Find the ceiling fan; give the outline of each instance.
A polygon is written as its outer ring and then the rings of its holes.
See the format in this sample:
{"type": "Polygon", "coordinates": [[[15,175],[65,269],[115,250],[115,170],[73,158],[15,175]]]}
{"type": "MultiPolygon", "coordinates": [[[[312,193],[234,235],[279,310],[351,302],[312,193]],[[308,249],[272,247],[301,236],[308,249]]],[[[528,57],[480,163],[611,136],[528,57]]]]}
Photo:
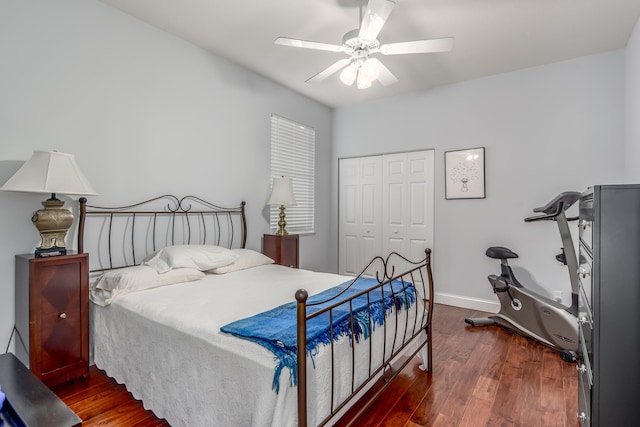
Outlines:
{"type": "Polygon", "coordinates": [[[444,52],[450,51],[453,46],[453,38],[443,38],[384,44],[379,43],[378,36],[395,5],[395,0],[369,0],[363,16],[361,1],[360,8],[360,27],[345,34],[343,38],[343,44],[339,45],[282,37],[277,38],[274,43],[278,45],[335,52],[345,52],[350,58],[340,59],[329,67],[308,79],[306,83],[315,83],[323,80],[342,69],[340,76],[341,81],[347,85],[352,85],[355,81],[359,89],[369,88],[376,79],[382,84],[386,86],[397,82],[398,80],[381,61],[370,56],[377,53],[385,55],[391,55],[444,52]]]}

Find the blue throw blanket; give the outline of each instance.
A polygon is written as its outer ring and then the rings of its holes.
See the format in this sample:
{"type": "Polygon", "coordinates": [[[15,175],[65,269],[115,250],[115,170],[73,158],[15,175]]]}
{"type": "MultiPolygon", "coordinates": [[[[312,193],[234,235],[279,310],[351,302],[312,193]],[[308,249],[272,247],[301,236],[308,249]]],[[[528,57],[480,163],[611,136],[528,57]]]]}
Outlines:
{"type": "MultiPolygon", "coordinates": [[[[348,336],[358,342],[361,337],[368,338],[375,327],[382,325],[387,312],[395,306],[396,310],[410,308],[415,301],[415,287],[410,283],[396,280],[368,293],[370,309],[366,308],[368,304],[367,293],[353,300],[354,333],[352,337],[351,331],[349,303],[345,303],[333,309],[333,337],[330,330],[329,311],[307,321],[307,353],[312,356],[316,354],[319,345],[336,341],[343,336],[348,336]]],[[[221,331],[258,343],[275,354],[276,364],[272,387],[277,393],[279,389],[279,378],[284,366],[290,370],[290,381],[292,385],[297,384],[297,355],[296,302],[294,301],[248,318],[236,321],[222,327],[221,331]]],[[[379,285],[377,279],[361,277],[337,299],[307,308],[307,316],[339,301],[379,285]]],[[[310,297],[306,304],[325,301],[341,292],[352,282],[347,282],[310,297]]]]}

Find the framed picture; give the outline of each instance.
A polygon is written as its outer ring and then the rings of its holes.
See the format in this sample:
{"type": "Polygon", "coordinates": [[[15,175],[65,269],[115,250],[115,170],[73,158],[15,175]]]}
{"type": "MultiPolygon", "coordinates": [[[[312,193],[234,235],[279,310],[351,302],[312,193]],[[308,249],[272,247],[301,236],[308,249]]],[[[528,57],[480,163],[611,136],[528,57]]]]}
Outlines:
{"type": "Polygon", "coordinates": [[[482,147],[453,151],[445,152],[445,199],[462,199],[485,198],[485,149],[482,147]]]}

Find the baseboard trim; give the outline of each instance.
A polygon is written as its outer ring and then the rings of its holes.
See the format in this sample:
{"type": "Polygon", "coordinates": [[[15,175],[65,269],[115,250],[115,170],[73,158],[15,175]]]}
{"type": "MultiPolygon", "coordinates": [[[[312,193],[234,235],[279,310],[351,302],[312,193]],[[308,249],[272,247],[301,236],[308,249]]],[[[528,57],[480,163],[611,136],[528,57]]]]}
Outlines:
{"type": "Polygon", "coordinates": [[[435,303],[443,304],[458,307],[483,311],[490,313],[498,312],[500,307],[498,302],[468,297],[459,295],[443,293],[439,293],[435,292],[435,303]]]}

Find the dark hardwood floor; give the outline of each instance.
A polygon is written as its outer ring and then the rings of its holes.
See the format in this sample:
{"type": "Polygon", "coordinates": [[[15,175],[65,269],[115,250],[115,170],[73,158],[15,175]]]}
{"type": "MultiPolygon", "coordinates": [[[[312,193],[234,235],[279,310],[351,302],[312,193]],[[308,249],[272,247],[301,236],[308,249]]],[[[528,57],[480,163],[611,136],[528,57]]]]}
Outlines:
{"type": "MultiPolygon", "coordinates": [[[[346,418],[339,421],[338,426],[463,426],[468,427],[491,426],[566,426],[577,427],[577,372],[574,364],[563,362],[557,353],[541,345],[496,327],[472,328],[465,325],[463,318],[483,316],[480,312],[436,304],[434,311],[433,348],[434,353],[433,374],[426,374],[418,369],[418,361],[412,361],[378,399],[356,419],[346,418]]],[[[168,426],[164,420],[159,420],[130,395],[123,386],[117,384],[98,369],[91,367],[89,381],[78,381],[54,387],[54,392],[83,419],[83,426],[168,426]]]]}

